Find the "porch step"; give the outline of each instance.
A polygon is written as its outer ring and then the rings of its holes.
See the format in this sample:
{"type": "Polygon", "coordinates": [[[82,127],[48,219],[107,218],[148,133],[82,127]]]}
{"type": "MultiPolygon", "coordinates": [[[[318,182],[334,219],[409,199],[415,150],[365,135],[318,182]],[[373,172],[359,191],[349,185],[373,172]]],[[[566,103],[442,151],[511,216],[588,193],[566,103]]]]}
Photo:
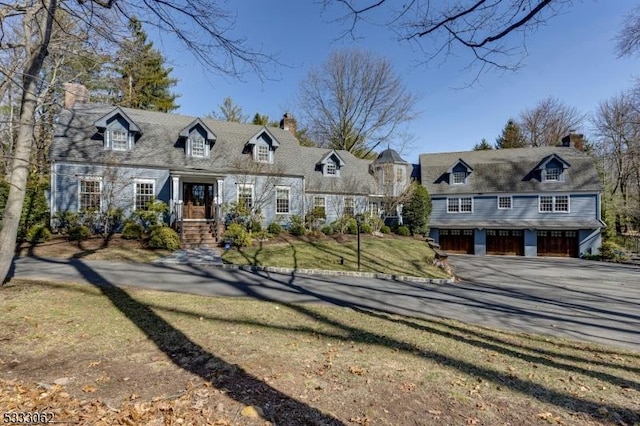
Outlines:
{"type": "Polygon", "coordinates": [[[214,247],[218,244],[214,233],[214,223],[210,222],[183,222],[182,239],[181,244],[182,248],[214,247]]]}

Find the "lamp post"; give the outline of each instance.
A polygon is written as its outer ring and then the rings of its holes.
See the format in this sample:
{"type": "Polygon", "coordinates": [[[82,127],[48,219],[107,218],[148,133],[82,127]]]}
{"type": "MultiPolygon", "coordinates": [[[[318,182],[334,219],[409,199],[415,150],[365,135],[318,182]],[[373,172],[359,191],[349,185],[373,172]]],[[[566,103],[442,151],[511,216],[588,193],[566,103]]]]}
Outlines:
{"type": "Polygon", "coordinates": [[[358,271],[362,270],[361,269],[361,236],[360,238],[361,230],[361,226],[364,221],[364,215],[362,214],[357,214],[355,217],[357,225],[357,259],[358,271]]]}

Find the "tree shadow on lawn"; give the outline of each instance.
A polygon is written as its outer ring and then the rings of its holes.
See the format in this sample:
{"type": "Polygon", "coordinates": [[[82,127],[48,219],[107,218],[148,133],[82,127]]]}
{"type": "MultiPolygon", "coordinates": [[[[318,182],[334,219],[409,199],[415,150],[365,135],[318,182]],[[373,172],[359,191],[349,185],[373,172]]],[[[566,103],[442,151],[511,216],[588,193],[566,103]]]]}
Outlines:
{"type": "Polygon", "coordinates": [[[293,425],[304,424],[343,425],[341,421],[285,394],[272,387],[248,373],[238,366],[230,364],[223,359],[207,351],[194,342],[184,333],[159,316],[148,306],[139,302],[125,291],[109,282],[89,266],[78,259],[73,259],[69,262],[79,271],[86,280],[98,288],[113,304],[121,312],[147,336],[162,351],[168,356],[175,365],[210,382],[217,388],[225,390],[228,396],[246,405],[254,405],[263,409],[266,417],[276,424],[289,424],[293,425]]]}

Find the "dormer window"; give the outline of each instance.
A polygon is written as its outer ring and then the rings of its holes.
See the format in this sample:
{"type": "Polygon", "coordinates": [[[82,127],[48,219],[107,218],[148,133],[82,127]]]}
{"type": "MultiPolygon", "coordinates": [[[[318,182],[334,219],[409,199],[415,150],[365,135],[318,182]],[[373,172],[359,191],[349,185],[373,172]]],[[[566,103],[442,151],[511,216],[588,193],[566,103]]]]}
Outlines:
{"type": "Polygon", "coordinates": [[[111,141],[111,146],[113,150],[124,151],[128,149],[128,142],[129,136],[127,131],[121,130],[110,130],[108,131],[111,141]]]}
{"type": "Polygon", "coordinates": [[[269,146],[265,145],[256,145],[255,150],[255,161],[267,163],[270,162],[270,153],[269,146]]]}
{"type": "Polygon", "coordinates": [[[466,180],[466,172],[462,171],[456,171],[458,172],[454,172],[452,176],[453,178],[453,184],[464,184],[466,180]]]}
{"type": "Polygon", "coordinates": [[[191,156],[194,157],[204,158],[206,155],[205,141],[203,137],[199,135],[195,135],[191,137],[190,136],[189,140],[191,147],[191,156]]]}
{"type": "Polygon", "coordinates": [[[561,176],[561,169],[556,167],[550,167],[545,170],[545,181],[559,181],[561,176]]]}
{"type": "Polygon", "coordinates": [[[132,150],[136,140],[136,135],[141,136],[142,132],[138,125],[119,107],[97,120],[94,124],[103,135],[104,141],[103,147],[107,150],[122,151],[132,150]]]}
{"type": "Polygon", "coordinates": [[[326,174],[335,176],[337,173],[337,166],[335,162],[330,160],[330,161],[327,162],[326,169],[326,174]]]}
{"type": "Polygon", "coordinates": [[[557,154],[553,154],[545,158],[535,167],[539,172],[541,182],[561,182],[565,180],[565,176],[570,165],[557,154]]]}

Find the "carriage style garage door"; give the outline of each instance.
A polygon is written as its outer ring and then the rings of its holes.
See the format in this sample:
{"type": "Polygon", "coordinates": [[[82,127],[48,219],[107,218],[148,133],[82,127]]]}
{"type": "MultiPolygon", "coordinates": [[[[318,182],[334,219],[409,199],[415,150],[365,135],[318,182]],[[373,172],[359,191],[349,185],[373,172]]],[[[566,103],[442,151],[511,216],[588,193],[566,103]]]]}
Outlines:
{"type": "Polygon", "coordinates": [[[524,255],[524,232],[521,230],[496,230],[490,229],[486,231],[486,248],[487,254],[494,255],[524,255]]]}
{"type": "Polygon", "coordinates": [[[442,250],[453,253],[474,254],[474,231],[471,229],[441,229],[439,233],[439,243],[442,250]]]}
{"type": "Polygon", "coordinates": [[[539,230],[537,234],[537,250],[538,256],[550,256],[573,257],[578,257],[579,253],[578,231],[565,231],[553,230],[547,231],[539,230]]]}

